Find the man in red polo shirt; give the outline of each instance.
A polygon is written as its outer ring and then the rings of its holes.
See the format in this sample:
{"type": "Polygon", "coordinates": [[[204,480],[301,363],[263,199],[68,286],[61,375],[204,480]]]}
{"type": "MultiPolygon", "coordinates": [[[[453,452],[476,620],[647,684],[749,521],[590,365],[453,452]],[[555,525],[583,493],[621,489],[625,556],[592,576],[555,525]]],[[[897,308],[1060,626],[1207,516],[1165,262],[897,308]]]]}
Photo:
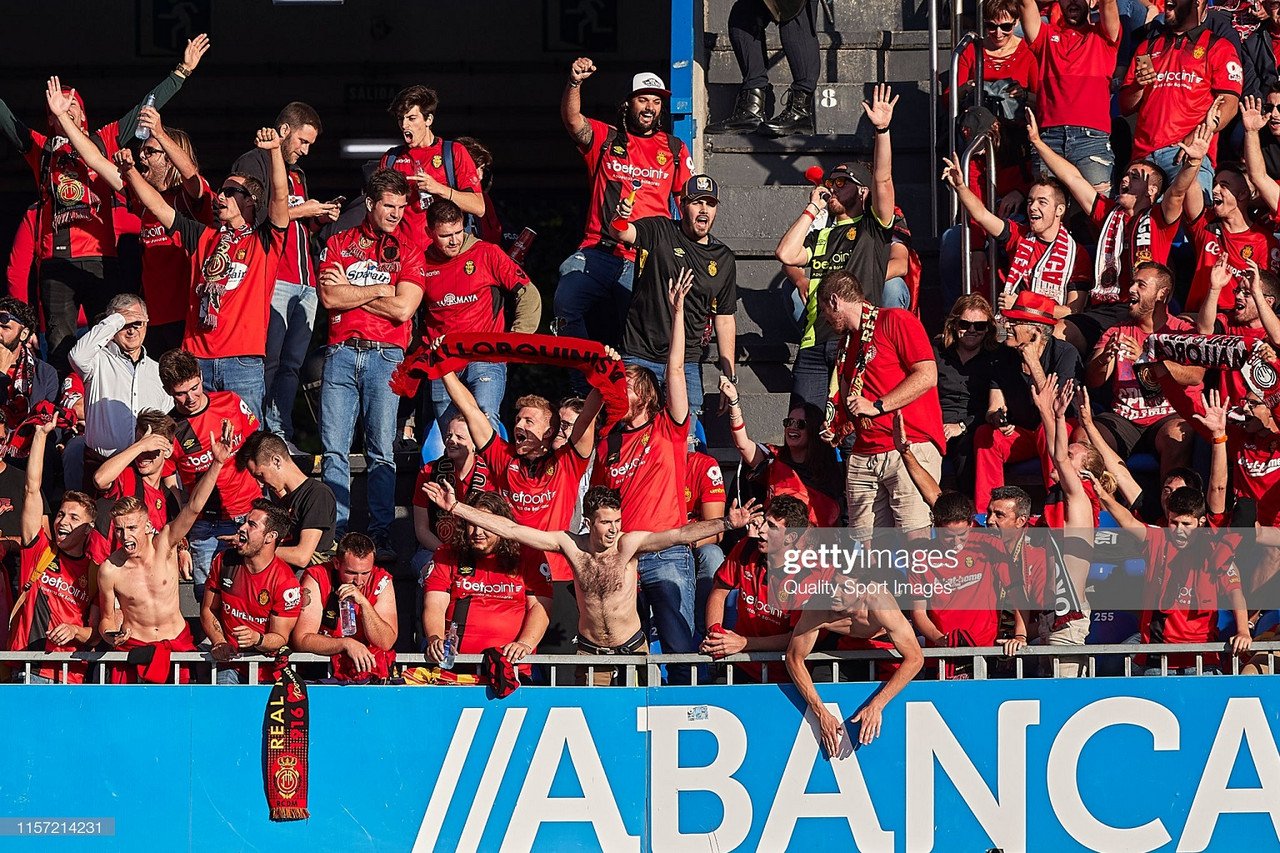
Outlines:
{"type": "Polygon", "coordinates": [[[1114,156],[1110,144],[1111,122],[1111,79],[1114,73],[1121,34],[1121,22],[1116,0],[1098,1],[1099,21],[1090,22],[1090,3],[1086,0],[1057,0],[1061,14],[1043,22],[1037,0],[1021,0],[1021,21],[1026,41],[1039,63],[1040,89],[1036,107],[1042,136],[1049,148],[1067,160],[1100,192],[1110,193],[1114,156]]]}
{"type": "Polygon", "coordinates": [[[301,585],[302,605],[293,634],[293,645],[298,651],[331,656],[332,676],[341,681],[369,681],[389,678],[395,659],[394,647],[398,634],[397,604],[391,574],[374,565],[375,544],[367,535],[352,532],[342,537],[332,561],[306,568],[301,585]],[[356,612],[355,633],[344,633],[340,615],[343,601],[353,601],[356,612]]]}
{"type": "MultiPolygon", "coordinates": [[[[232,549],[219,554],[214,559],[208,586],[202,597],[201,623],[212,644],[210,654],[218,661],[225,662],[240,654],[275,655],[287,644],[298,619],[301,602],[301,591],[293,570],[275,554],[277,544],[290,530],[291,522],[286,511],[265,499],[255,500],[236,533],[232,549]]],[[[248,666],[218,669],[218,684],[238,684],[247,682],[248,666]]],[[[281,664],[263,664],[259,670],[259,683],[274,683],[281,664]]]]}
{"type": "MultiPolygon", "coordinates": [[[[199,365],[194,357],[186,350],[174,350],[161,356],[159,370],[162,383],[176,404],[172,413],[177,426],[173,447],[173,460],[185,491],[190,494],[201,474],[207,471],[214,458],[208,437],[222,435],[225,424],[230,426],[232,450],[237,450],[258,428],[258,419],[235,393],[226,391],[205,392],[199,365]]],[[[235,463],[222,467],[214,494],[188,536],[192,558],[192,570],[198,599],[202,596],[215,553],[227,547],[220,537],[233,535],[254,501],[262,496],[261,487],[248,471],[235,463]]]]}
{"type": "Polygon", "coordinates": [[[869,535],[873,527],[896,527],[910,532],[930,525],[929,510],[902,463],[894,444],[892,412],[903,411],[912,453],[935,480],[940,476],[944,440],[937,384],[937,367],[928,337],[918,319],[907,310],[877,308],[866,301],[859,282],[849,271],[839,270],[826,274],[820,283],[819,304],[836,332],[844,335],[843,352],[837,362],[839,388],[828,408],[828,433],[837,439],[854,432],[854,441],[847,468],[848,526],[859,534],[869,535]]]}
{"type": "Polygon", "coordinates": [[[235,171],[224,180],[213,201],[218,228],[211,228],[178,212],[132,168],[119,164],[138,199],[169,232],[179,235],[183,246],[191,253],[191,299],[182,346],[198,358],[202,376],[209,391],[232,391],[247,403],[255,418],[260,419],[265,392],[264,361],[272,289],[289,226],[288,183],[279,134],[272,128],[259,129],[256,140],[258,148],[269,151],[272,167],[271,196],[256,178],[235,171]],[[267,205],[266,222],[256,227],[258,208],[267,205]]]}
{"type": "Polygon", "coordinates": [[[1197,176],[1205,195],[1210,194],[1217,149],[1217,132],[1235,117],[1244,80],[1239,54],[1231,42],[1211,31],[1205,24],[1205,4],[1199,0],[1171,0],[1165,6],[1164,27],[1154,31],[1137,49],[1117,97],[1122,114],[1137,113],[1132,159],[1149,158],[1162,168],[1168,181],[1173,181],[1181,158],[1179,145],[1198,125],[1208,122],[1215,135],[1197,176]]]}
{"type": "Polygon", "coordinates": [[[591,185],[585,233],[580,248],[562,264],[554,301],[555,329],[566,336],[589,338],[585,317],[611,312],[602,329],[614,341],[622,330],[630,300],[636,254],[633,246],[613,239],[606,227],[622,199],[632,198],[632,220],[653,216],[670,216],[673,197],[693,175],[693,163],[685,143],[661,126],[665,100],[672,94],[656,74],[636,73],[619,127],[583,116],[581,109],[581,85],[597,70],[592,60],[582,56],[572,63],[561,103],[561,117],[589,171],[591,185]]]}
{"type": "MultiPolygon", "coordinates": [[[[397,121],[405,143],[388,150],[379,163],[380,169],[392,169],[405,176],[413,188],[404,215],[405,235],[424,252],[432,245],[426,226],[426,210],[435,201],[443,198],[456,204],[471,218],[478,221],[486,212],[483,192],[479,176],[470,154],[464,146],[437,136],[433,128],[439,98],[434,90],[422,85],[412,85],[399,92],[389,108],[389,112],[397,121]]],[[[477,234],[478,226],[473,223],[467,230],[477,234]]]]}
{"type": "MultiPolygon", "coordinates": [[[[49,136],[27,127],[0,100],[0,134],[22,155],[31,169],[40,194],[38,227],[40,293],[47,319],[50,362],[61,372],[66,371],[68,353],[75,340],[77,317],[81,307],[90,318],[101,313],[116,291],[116,237],[113,219],[112,191],[103,176],[88,168],[63,135],[52,115],[49,119],[49,136]]],[[[187,42],[181,63],[151,91],[156,109],[162,109],[193,72],[210,45],[208,36],[202,33],[187,42]]],[[[121,119],[103,126],[91,135],[95,144],[107,158],[133,140],[143,99],[121,119]]],[[[74,122],[87,132],[88,126],[83,100],[74,89],[69,89],[73,102],[68,109],[74,122]]]]}
{"type": "Polygon", "coordinates": [[[346,529],[350,511],[350,468],[348,459],[358,415],[363,419],[365,452],[368,462],[369,531],[377,546],[379,560],[394,559],[388,531],[394,518],[395,464],[393,455],[398,399],[389,384],[393,372],[401,363],[410,338],[412,320],[425,292],[424,254],[406,235],[402,221],[411,190],[405,176],[391,169],[379,169],[371,175],[364,190],[368,212],[362,225],[333,235],[326,245],[320,266],[320,300],[329,313],[329,334],[321,390],[320,437],[324,451],[322,477],[333,492],[337,503],[336,530],[339,535],[346,529]]]}
{"type": "MultiPolygon", "coordinates": [[[[426,291],[424,297],[424,339],[430,341],[450,332],[503,333],[507,327],[503,301],[507,294],[515,294],[515,316],[510,330],[520,333],[536,333],[540,321],[541,305],[539,293],[523,269],[495,244],[478,239],[465,231],[463,210],[452,202],[442,199],[432,203],[427,212],[427,226],[432,245],[426,252],[426,291]]],[[[506,386],[506,367],[505,363],[476,361],[457,374],[495,426],[506,386]]],[[[443,433],[450,411],[450,399],[441,379],[431,382],[431,399],[435,417],[443,433]]]]}

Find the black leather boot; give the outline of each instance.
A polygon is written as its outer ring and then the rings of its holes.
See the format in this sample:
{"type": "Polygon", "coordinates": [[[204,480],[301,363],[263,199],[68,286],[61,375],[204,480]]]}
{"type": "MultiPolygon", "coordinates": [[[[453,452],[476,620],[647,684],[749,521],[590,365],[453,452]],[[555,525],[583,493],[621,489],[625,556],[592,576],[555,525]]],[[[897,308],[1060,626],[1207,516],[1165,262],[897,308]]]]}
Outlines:
{"type": "Polygon", "coordinates": [[[757,129],[765,119],[765,92],[763,88],[748,88],[739,91],[732,114],[721,121],[708,126],[707,133],[712,134],[735,132],[751,132],[757,129]]]}
{"type": "Polygon", "coordinates": [[[785,109],[773,119],[762,126],[761,133],[768,136],[779,137],[799,134],[816,135],[816,118],[814,112],[814,96],[812,92],[806,92],[791,88],[785,96],[787,103],[785,109]]]}

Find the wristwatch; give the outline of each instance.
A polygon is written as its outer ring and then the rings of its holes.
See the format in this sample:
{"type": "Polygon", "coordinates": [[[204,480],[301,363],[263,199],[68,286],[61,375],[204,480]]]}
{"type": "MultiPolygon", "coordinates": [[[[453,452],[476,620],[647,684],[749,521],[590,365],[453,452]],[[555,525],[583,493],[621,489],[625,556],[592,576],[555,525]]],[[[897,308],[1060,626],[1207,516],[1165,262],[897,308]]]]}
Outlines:
{"type": "Polygon", "coordinates": [[[878,413],[882,415],[886,413],[882,399],[878,399],[873,402],[873,406],[877,411],[878,413]]]}

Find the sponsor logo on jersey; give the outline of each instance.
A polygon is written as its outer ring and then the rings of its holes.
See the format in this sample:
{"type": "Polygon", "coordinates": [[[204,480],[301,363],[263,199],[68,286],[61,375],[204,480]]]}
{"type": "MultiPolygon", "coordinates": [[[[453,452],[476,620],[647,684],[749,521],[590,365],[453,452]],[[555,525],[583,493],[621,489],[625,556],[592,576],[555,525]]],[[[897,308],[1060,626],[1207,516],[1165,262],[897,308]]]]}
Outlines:
{"type": "Polygon", "coordinates": [[[383,269],[373,260],[360,260],[346,267],[346,275],[351,285],[360,287],[390,284],[392,279],[391,274],[383,269]]]}
{"type": "Polygon", "coordinates": [[[626,163],[615,160],[608,160],[606,164],[606,169],[620,177],[628,179],[649,179],[657,181],[670,181],[671,173],[664,169],[658,168],[640,167],[630,163],[626,163]]]}
{"type": "Polygon", "coordinates": [[[452,293],[446,293],[444,297],[433,304],[439,307],[450,307],[468,304],[477,302],[479,297],[478,294],[474,294],[460,295],[452,293]]]}
{"type": "Polygon", "coordinates": [[[524,510],[540,510],[548,506],[554,498],[554,494],[550,491],[534,492],[514,491],[508,496],[511,503],[524,510]]]}
{"type": "Polygon", "coordinates": [[[291,608],[296,606],[300,603],[301,593],[299,587],[291,587],[284,589],[282,597],[283,601],[286,608],[291,608]]]}
{"type": "Polygon", "coordinates": [[[512,582],[489,583],[469,578],[463,578],[457,582],[457,586],[463,591],[474,594],[491,595],[518,595],[524,591],[522,583],[512,582]]]}

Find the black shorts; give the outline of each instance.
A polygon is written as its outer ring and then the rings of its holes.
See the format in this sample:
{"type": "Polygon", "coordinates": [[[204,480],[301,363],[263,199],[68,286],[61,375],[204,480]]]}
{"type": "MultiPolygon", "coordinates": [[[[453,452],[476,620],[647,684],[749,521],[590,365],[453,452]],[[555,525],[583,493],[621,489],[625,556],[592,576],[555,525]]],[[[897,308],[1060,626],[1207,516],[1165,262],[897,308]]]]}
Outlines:
{"type": "Polygon", "coordinates": [[[1122,417],[1114,412],[1102,412],[1094,416],[1095,423],[1114,438],[1116,452],[1121,458],[1126,459],[1137,453],[1156,453],[1155,439],[1161,428],[1171,420],[1179,418],[1178,414],[1170,414],[1144,427],[1122,417]]]}
{"type": "Polygon", "coordinates": [[[1123,303],[1106,304],[1092,307],[1083,312],[1066,316],[1065,321],[1075,326],[1087,344],[1087,349],[1092,351],[1105,331],[1125,321],[1130,317],[1129,303],[1123,303]]]}

